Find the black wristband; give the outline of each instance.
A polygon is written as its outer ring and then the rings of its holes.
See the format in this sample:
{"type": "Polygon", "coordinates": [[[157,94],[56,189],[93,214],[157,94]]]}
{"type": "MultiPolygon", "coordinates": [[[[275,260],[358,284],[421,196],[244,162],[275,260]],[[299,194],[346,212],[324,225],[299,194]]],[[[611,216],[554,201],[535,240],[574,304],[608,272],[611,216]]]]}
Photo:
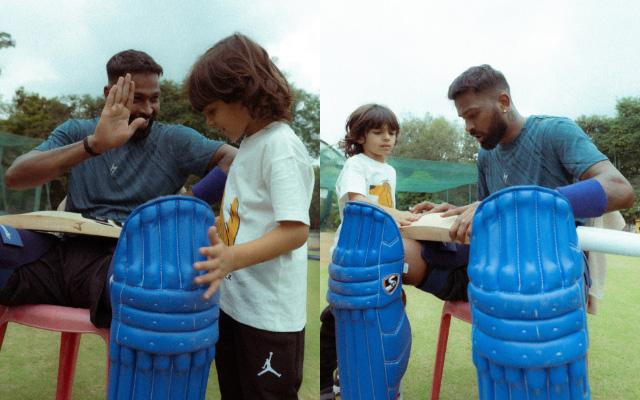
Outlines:
{"type": "Polygon", "coordinates": [[[88,140],[88,136],[83,139],[84,150],[89,154],[92,156],[99,156],[100,154],[101,153],[96,153],[90,146],[88,140]]]}

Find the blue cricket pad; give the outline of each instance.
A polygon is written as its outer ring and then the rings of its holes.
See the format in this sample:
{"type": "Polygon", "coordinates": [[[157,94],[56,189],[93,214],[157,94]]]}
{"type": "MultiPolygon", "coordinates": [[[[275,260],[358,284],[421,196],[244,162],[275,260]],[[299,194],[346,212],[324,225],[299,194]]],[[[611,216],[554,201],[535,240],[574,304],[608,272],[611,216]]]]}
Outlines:
{"type": "Polygon", "coordinates": [[[223,195],[227,177],[227,174],[219,167],[214,167],[209,173],[193,186],[192,189],[194,196],[205,201],[210,204],[216,203],[221,199],[223,195]]]}
{"type": "Polygon", "coordinates": [[[499,191],[485,199],[478,208],[474,217],[468,273],[470,280],[468,291],[472,314],[472,355],[477,371],[480,400],[501,399],[590,399],[590,392],[586,364],[588,341],[582,254],[579,248],[573,214],[570,205],[557,191],[534,186],[516,186],[499,191]]]}
{"type": "Polygon", "coordinates": [[[329,270],[329,289],[327,297],[336,321],[336,342],[342,398],[353,400],[390,400],[397,398],[400,382],[407,368],[411,345],[411,331],[402,300],[402,275],[404,260],[402,238],[392,217],[377,207],[367,203],[349,202],[345,208],[341,231],[329,270]]]}
{"type": "Polygon", "coordinates": [[[605,213],[608,202],[606,193],[600,183],[595,179],[592,178],[569,185],[558,187],[557,190],[566,197],[572,208],[575,218],[587,218],[598,217],[605,213]]]}
{"type": "Polygon", "coordinates": [[[112,263],[113,273],[110,279],[112,313],[108,399],[114,400],[143,399],[204,399],[210,366],[215,354],[215,344],[218,339],[219,292],[206,302],[201,298],[207,287],[194,284],[193,279],[204,272],[193,269],[193,262],[204,260],[198,251],[200,247],[208,246],[207,229],[214,224],[214,214],[206,203],[193,197],[179,196],[167,196],[150,201],[135,209],[125,222],[112,263]]]}
{"type": "Polygon", "coordinates": [[[14,246],[19,247],[23,247],[24,245],[22,241],[19,233],[17,229],[11,226],[7,225],[0,225],[0,241],[5,244],[14,246]]]}

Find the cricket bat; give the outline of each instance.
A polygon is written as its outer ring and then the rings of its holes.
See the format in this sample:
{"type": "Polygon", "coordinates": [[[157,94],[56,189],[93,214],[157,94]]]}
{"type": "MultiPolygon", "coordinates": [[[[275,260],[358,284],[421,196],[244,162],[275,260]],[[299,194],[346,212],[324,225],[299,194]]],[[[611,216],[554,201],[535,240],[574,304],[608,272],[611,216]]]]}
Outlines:
{"type": "MultiPolygon", "coordinates": [[[[623,255],[627,256],[640,257],[640,235],[633,233],[607,229],[579,226],[577,230],[578,241],[581,249],[584,251],[589,251],[623,255]]],[[[403,237],[411,239],[450,242],[449,230],[458,216],[441,217],[441,213],[432,213],[430,214],[425,214],[418,220],[407,226],[400,227],[400,231],[403,237]]],[[[469,243],[468,236],[465,243],[469,243]]]]}
{"type": "Polygon", "coordinates": [[[25,229],[56,233],[69,233],[85,235],[119,238],[121,230],[121,225],[115,221],[109,220],[100,220],[83,217],[82,214],[63,211],[39,211],[30,213],[2,215],[0,217],[0,225],[8,225],[18,229],[25,229]]]}

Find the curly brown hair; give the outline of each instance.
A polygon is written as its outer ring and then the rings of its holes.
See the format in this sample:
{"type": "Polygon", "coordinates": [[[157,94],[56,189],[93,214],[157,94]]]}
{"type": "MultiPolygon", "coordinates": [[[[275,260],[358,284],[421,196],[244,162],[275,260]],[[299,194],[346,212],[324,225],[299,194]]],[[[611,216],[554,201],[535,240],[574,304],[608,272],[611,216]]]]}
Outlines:
{"type": "Polygon", "coordinates": [[[226,38],[222,39],[200,56],[192,68],[187,80],[187,92],[191,104],[196,110],[201,111],[212,102],[218,100],[228,103],[240,102],[243,106],[247,107],[252,118],[259,120],[285,120],[290,121],[292,117],[292,97],[291,90],[283,74],[271,60],[266,50],[246,36],[238,32],[226,38]]]}
{"type": "Polygon", "coordinates": [[[389,130],[395,131],[397,136],[401,130],[396,116],[388,107],[377,104],[367,104],[359,107],[354,111],[350,115],[345,126],[346,134],[344,138],[339,144],[347,157],[362,153],[363,149],[362,145],[357,142],[361,139],[365,137],[368,132],[373,129],[380,129],[387,125],[389,130]]]}

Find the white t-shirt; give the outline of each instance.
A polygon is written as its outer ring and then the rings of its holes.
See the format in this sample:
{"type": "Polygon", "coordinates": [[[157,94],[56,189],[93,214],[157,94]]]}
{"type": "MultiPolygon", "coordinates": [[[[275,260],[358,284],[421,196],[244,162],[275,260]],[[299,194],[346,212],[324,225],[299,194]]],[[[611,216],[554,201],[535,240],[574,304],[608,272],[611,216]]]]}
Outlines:
{"type": "MultiPolygon", "coordinates": [[[[221,212],[223,225],[218,227],[221,239],[228,245],[245,243],[257,239],[277,227],[277,221],[299,221],[309,226],[309,208],[313,190],[314,176],[311,160],[304,145],[286,123],[274,122],[258,132],[244,139],[232,164],[227,178],[221,212]]],[[[231,273],[222,282],[220,308],[238,322],[260,329],[277,332],[297,332],[304,328],[306,321],[307,269],[307,244],[299,248],[270,260],[231,273]]]]}
{"type": "MultiPolygon", "coordinates": [[[[395,209],[396,170],[388,164],[377,161],[367,156],[363,153],[361,153],[348,158],[347,159],[336,182],[336,192],[338,199],[339,210],[341,221],[343,217],[343,210],[346,204],[349,200],[348,193],[356,193],[365,196],[374,203],[395,209]]],[[[341,227],[341,224],[336,232],[334,247],[338,239],[341,227]]]]}

